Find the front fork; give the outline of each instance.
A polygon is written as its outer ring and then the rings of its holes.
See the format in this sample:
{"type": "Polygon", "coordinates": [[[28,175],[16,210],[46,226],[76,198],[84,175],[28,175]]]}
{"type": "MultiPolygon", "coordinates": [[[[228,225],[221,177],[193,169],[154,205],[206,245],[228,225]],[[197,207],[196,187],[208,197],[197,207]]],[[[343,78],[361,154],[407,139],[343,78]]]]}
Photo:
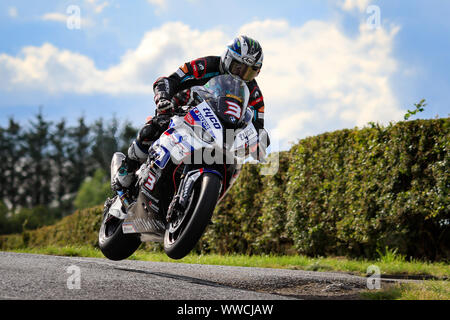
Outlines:
{"type": "MultiPolygon", "coordinates": [[[[192,170],[189,165],[185,165],[183,171],[180,181],[180,184],[176,194],[172,200],[169,206],[166,218],[167,221],[170,222],[176,219],[176,212],[184,212],[188,205],[190,197],[194,187],[196,181],[205,173],[212,173],[220,177],[223,182],[223,177],[221,173],[215,170],[211,169],[203,168],[192,170]]],[[[222,186],[222,188],[226,186],[222,186]]]]}

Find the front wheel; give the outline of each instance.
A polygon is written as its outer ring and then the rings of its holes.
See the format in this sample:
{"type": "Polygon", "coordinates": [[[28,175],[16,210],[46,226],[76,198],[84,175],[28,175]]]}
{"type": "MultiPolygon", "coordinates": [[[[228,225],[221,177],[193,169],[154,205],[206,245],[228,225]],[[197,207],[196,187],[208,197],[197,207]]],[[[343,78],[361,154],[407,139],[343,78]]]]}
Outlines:
{"type": "Polygon", "coordinates": [[[221,180],[217,175],[210,173],[204,173],[196,182],[186,209],[182,214],[178,214],[177,219],[169,224],[164,237],[164,249],[167,255],[173,259],[180,259],[187,255],[194,247],[203,234],[206,228],[209,223],[214,210],[217,203],[221,186],[221,180]]]}
{"type": "Polygon", "coordinates": [[[127,258],[133,254],[137,250],[141,243],[140,238],[138,234],[123,234],[122,227],[123,220],[117,218],[108,213],[110,207],[106,207],[104,213],[102,223],[100,228],[98,240],[100,249],[105,256],[107,258],[111,260],[122,260],[127,258]]]}

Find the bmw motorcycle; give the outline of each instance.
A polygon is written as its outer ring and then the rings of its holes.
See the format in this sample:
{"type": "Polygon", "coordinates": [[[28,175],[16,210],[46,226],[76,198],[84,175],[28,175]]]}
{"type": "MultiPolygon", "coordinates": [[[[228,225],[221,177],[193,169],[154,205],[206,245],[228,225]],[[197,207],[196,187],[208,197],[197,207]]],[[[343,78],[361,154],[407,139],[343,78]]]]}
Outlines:
{"type": "MultiPolygon", "coordinates": [[[[210,222],[215,207],[224,197],[239,175],[244,161],[249,158],[260,159],[264,156],[265,150],[262,135],[258,133],[252,122],[253,111],[248,107],[249,91],[244,82],[229,75],[222,75],[213,78],[203,86],[198,86],[191,89],[193,101],[190,106],[183,107],[183,113],[175,115],[171,118],[169,127],[149,149],[148,160],[136,171],[137,181],[127,192],[117,191],[115,197],[106,200],[103,213],[103,218],[99,232],[99,246],[103,254],[111,260],[122,260],[134,253],[142,242],[151,241],[164,243],[164,251],[170,258],[181,259],[193,249],[210,222]]],[[[111,165],[111,178],[116,173],[126,155],[118,152],[114,154],[111,165]]]]}

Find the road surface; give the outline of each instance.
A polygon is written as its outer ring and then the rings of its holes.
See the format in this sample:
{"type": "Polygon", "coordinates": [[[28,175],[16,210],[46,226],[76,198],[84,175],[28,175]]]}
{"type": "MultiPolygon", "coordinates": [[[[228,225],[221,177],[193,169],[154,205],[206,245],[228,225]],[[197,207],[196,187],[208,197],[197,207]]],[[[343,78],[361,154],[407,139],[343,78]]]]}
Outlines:
{"type": "Polygon", "coordinates": [[[106,259],[54,256],[6,252],[0,252],[0,299],[41,300],[192,300],[274,300],[297,299],[358,299],[358,292],[367,288],[367,279],[342,273],[317,272],[296,270],[205,265],[124,260],[115,262],[106,259]]]}

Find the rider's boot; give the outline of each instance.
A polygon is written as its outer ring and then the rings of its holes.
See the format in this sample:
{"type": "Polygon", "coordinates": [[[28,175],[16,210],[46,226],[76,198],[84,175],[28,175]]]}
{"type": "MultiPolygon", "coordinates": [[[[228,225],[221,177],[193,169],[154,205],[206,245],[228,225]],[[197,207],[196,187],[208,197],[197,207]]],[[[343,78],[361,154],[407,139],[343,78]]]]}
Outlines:
{"type": "Polygon", "coordinates": [[[132,159],[128,156],[122,161],[121,165],[112,180],[112,186],[113,190],[127,192],[129,188],[133,185],[136,180],[135,172],[139,165],[139,161],[132,159]]]}

